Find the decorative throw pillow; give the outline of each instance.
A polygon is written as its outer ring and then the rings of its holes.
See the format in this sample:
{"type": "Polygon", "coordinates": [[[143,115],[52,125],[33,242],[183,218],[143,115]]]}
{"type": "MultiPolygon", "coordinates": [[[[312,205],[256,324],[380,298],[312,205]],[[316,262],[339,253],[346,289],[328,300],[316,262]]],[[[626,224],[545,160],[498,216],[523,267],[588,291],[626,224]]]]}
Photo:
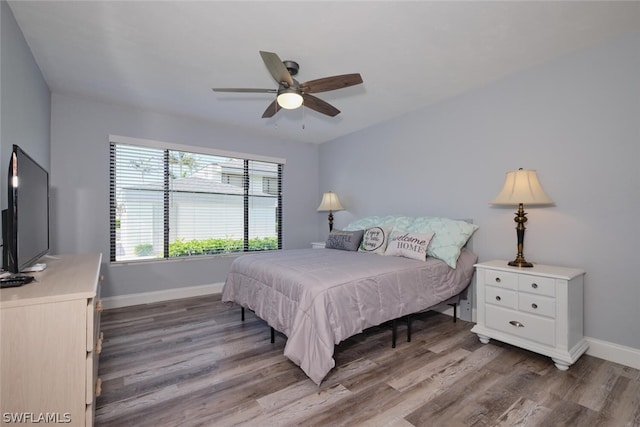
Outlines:
{"type": "Polygon", "coordinates": [[[352,251],[357,251],[363,236],[365,230],[345,231],[333,229],[327,239],[325,248],[352,251]]]}
{"type": "Polygon", "coordinates": [[[428,255],[446,262],[451,268],[456,268],[458,258],[460,254],[461,250],[473,234],[479,227],[476,225],[465,221],[439,217],[416,217],[412,225],[408,230],[413,232],[428,233],[435,233],[435,236],[428,248],[428,255]]]}
{"type": "Polygon", "coordinates": [[[348,231],[360,230],[364,230],[371,227],[380,226],[380,217],[376,216],[371,216],[367,217],[353,221],[343,228],[343,230],[348,231]]]}
{"type": "Polygon", "coordinates": [[[413,218],[402,215],[389,215],[384,217],[378,216],[372,216],[359,219],[350,223],[342,229],[347,230],[355,230],[366,229],[374,227],[386,227],[393,229],[405,230],[412,224],[413,218]]]}
{"type": "Polygon", "coordinates": [[[391,229],[386,227],[373,227],[366,230],[364,233],[362,241],[358,250],[362,252],[367,252],[371,253],[384,254],[386,250],[391,229]]]}
{"type": "Polygon", "coordinates": [[[421,233],[407,232],[394,230],[391,234],[385,255],[400,256],[418,260],[425,261],[427,256],[427,249],[429,244],[435,233],[421,233]]]}

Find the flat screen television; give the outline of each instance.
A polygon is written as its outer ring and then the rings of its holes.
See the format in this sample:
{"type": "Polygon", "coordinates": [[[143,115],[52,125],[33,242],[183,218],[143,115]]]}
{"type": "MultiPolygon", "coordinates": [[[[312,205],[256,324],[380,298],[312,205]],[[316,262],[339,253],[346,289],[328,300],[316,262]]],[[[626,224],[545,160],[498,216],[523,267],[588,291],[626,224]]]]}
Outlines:
{"type": "Polygon", "coordinates": [[[49,233],[49,173],[18,146],[13,144],[8,174],[8,208],[3,214],[3,269],[12,273],[18,273],[37,262],[43,256],[48,253],[50,248],[49,233]]]}

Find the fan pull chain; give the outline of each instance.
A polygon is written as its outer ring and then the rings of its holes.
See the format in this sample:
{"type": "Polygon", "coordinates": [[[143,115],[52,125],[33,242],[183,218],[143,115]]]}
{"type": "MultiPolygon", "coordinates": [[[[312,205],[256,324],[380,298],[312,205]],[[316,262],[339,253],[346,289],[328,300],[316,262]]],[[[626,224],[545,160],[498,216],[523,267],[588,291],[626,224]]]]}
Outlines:
{"type": "Polygon", "coordinates": [[[303,101],[302,108],[302,113],[303,117],[302,124],[302,130],[305,130],[305,128],[306,112],[304,103],[303,101]]]}

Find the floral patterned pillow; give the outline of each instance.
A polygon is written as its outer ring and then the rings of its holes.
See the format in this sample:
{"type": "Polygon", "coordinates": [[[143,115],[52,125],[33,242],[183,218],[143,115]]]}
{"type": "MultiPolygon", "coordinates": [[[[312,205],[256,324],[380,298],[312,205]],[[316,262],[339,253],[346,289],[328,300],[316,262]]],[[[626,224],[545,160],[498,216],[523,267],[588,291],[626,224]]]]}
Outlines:
{"type": "Polygon", "coordinates": [[[450,267],[455,268],[462,248],[467,242],[472,235],[479,227],[476,225],[465,221],[439,217],[417,217],[407,231],[426,233],[431,232],[435,234],[428,248],[428,255],[446,262],[450,267]]]}

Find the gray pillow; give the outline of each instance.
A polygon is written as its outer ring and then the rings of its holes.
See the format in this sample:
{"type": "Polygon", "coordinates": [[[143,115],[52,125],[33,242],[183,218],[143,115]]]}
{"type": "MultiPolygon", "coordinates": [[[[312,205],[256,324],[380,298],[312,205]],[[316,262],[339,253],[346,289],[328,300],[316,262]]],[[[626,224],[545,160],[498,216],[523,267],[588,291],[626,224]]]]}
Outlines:
{"type": "Polygon", "coordinates": [[[351,251],[357,251],[362,240],[362,239],[365,230],[346,231],[335,229],[333,229],[327,239],[325,247],[331,249],[335,249],[351,251]]]}

